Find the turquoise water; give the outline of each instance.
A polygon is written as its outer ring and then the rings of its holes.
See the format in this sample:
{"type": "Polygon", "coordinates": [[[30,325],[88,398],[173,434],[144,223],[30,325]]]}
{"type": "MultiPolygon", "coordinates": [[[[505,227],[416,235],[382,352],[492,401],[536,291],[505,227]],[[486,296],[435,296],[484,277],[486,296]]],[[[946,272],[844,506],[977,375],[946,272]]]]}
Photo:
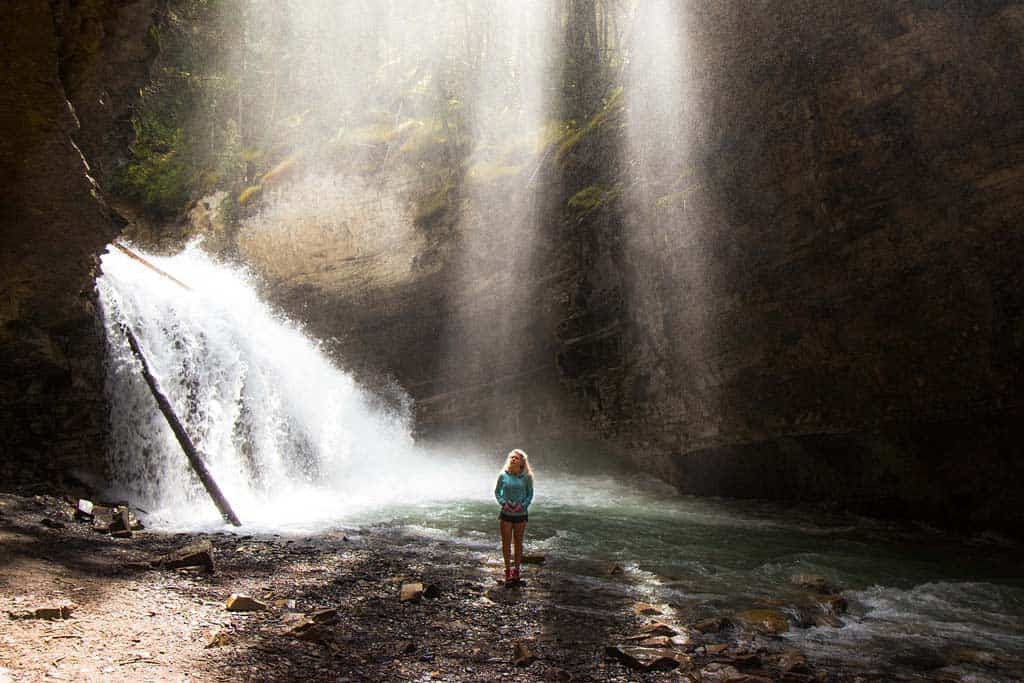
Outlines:
{"type": "MultiPolygon", "coordinates": [[[[625,600],[670,604],[669,615],[681,624],[771,604],[799,623],[800,606],[814,605],[814,594],[792,582],[793,575],[814,574],[825,578],[850,604],[839,624],[791,628],[785,637],[820,665],[890,675],[918,673],[982,680],[1015,680],[1024,675],[1024,585],[1020,569],[1021,548],[993,534],[966,539],[929,529],[762,503],[681,497],[657,482],[629,475],[537,477],[537,493],[527,531],[526,552],[546,555],[545,571],[573,574],[595,590],[622,594],[625,600]],[[613,564],[624,569],[621,575],[608,575],[613,564]]],[[[348,522],[373,528],[400,529],[460,544],[496,567],[500,557],[497,541],[496,505],[485,495],[426,504],[389,505],[359,514],[348,522]]]]}

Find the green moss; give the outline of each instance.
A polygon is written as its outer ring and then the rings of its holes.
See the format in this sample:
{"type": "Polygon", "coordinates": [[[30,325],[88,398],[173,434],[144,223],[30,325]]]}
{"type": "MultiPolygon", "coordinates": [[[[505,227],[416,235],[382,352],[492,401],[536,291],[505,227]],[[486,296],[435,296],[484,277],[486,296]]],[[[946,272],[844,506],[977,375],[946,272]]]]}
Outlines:
{"type": "Polygon", "coordinates": [[[611,188],[605,188],[600,185],[591,185],[574,194],[567,202],[567,206],[576,216],[581,217],[611,204],[616,201],[621,193],[621,184],[617,183],[611,188]]]}
{"type": "Polygon", "coordinates": [[[600,207],[604,200],[605,191],[603,187],[599,185],[591,185],[579,191],[568,200],[567,205],[571,210],[580,215],[590,212],[600,207]]]}
{"type": "Polygon", "coordinates": [[[603,128],[623,106],[622,97],[623,87],[620,85],[613,90],[600,110],[590,118],[584,126],[570,133],[562,143],[555,155],[555,160],[563,165],[567,158],[584,138],[596,131],[603,128]]]}

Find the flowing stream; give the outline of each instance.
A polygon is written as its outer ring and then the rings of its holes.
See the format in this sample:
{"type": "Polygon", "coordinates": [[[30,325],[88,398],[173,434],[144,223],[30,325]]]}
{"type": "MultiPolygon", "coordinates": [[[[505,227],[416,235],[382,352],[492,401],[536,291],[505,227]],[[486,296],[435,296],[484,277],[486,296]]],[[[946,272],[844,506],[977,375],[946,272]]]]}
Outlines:
{"type": "MultiPolygon", "coordinates": [[[[158,529],[220,529],[223,525],[157,408],[120,329],[126,323],[133,329],[152,369],[248,532],[311,533],[333,529],[398,528],[458,543],[492,564],[497,559],[495,507],[491,493],[501,456],[424,450],[412,443],[407,402],[375,398],[331,362],[315,341],[259,300],[250,276],[242,269],[217,264],[194,245],[174,257],[145,257],[192,288],[190,292],[117,251],[105,256],[98,286],[110,347],[111,455],[120,493],[148,512],[147,522],[158,529]]],[[[760,503],[682,497],[649,478],[589,462],[585,472],[557,453],[531,453],[537,480],[526,551],[547,555],[546,571],[562,572],[598,592],[620,593],[624,600],[668,604],[680,621],[727,615],[770,604],[798,623],[783,636],[804,649],[813,662],[890,676],[919,670],[973,680],[1019,680],[1024,677],[1024,583],[1019,546],[992,534],[967,539],[927,529],[760,503]],[[830,624],[814,621],[814,594],[791,580],[802,573],[820,576],[847,600],[850,609],[830,624]]]]}

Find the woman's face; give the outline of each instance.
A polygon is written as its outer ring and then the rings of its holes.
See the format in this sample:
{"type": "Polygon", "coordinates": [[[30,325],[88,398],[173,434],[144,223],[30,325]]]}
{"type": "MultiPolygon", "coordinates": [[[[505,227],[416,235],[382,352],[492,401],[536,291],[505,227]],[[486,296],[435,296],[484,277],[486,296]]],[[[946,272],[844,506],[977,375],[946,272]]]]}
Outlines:
{"type": "Polygon", "coordinates": [[[520,473],[523,469],[523,459],[521,455],[517,454],[513,454],[509,460],[509,471],[514,474],[520,473]]]}

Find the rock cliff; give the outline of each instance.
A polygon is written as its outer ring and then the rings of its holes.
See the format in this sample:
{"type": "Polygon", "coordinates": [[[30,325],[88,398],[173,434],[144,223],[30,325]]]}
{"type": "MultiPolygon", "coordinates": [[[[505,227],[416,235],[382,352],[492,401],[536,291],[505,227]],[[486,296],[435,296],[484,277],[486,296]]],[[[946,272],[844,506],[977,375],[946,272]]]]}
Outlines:
{"type": "Polygon", "coordinates": [[[124,223],[105,203],[83,151],[87,149],[102,171],[118,154],[125,155],[130,138],[123,133],[133,94],[146,76],[146,35],[155,18],[156,1],[148,0],[109,2],[33,2],[18,0],[2,4],[0,19],[5,28],[5,39],[0,42],[3,70],[0,74],[0,169],[5,196],[0,211],[3,247],[0,259],[0,426],[5,435],[0,445],[0,478],[7,484],[60,481],[70,469],[103,472],[105,437],[105,404],[103,396],[103,342],[96,324],[92,288],[97,256],[124,223]]]}
{"type": "Polygon", "coordinates": [[[760,4],[684,3],[679,33],[687,38],[686,103],[662,146],[672,152],[640,174],[628,146],[630,106],[613,102],[536,171],[541,183],[511,180],[489,205],[474,204],[468,188],[458,187],[451,213],[425,227],[409,220],[402,277],[382,274],[381,262],[399,253],[381,243],[375,254],[347,254],[318,246],[305,269],[271,279],[277,300],[306,319],[357,371],[390,374],[414,395],[423,436],[471,435],[498,444],[601,437],[684,492],[826,501],[862,510],[1020,530],[1021,355],[1024,333],[1020,218],[1024,198],[1024,2],[896,2],[760,4]],[[540,218],[538,231],[526,236],[509,209],[517,193],[529,193],[540,218]],[[459,258],[469,252],[478,266],[466,269],[459,258]]]}

